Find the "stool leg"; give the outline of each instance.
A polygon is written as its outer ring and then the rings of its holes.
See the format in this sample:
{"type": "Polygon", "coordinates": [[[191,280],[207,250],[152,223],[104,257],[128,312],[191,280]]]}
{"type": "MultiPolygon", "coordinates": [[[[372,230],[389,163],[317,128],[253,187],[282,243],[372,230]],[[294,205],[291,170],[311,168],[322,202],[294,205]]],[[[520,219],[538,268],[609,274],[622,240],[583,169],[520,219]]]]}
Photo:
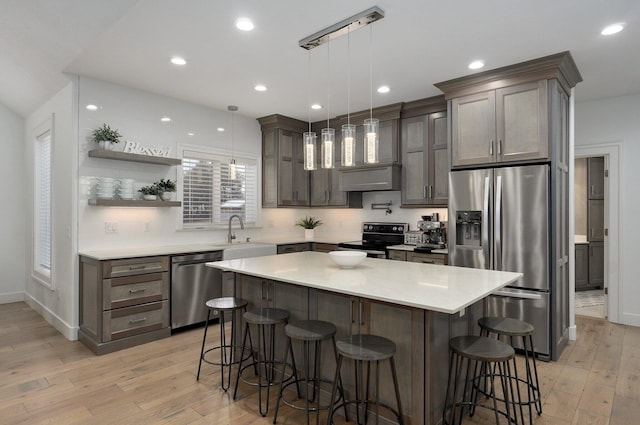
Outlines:
{"type": "MultiPolygon", "coordinates": [[[[273,424],[276,424],[277,420],[279,407],[282,400],[282,396],[284,383],[284,374],[283,372],[278,394],[274,415],[273,424]]],[[[286,344],[283,359],[284,357],[284,364],[286,364],[288,357],[289,351],[291,344],[291,338],[287,337],[287,340],[286,344]]]]}
{"type": "MultiPolygon", "coordinates": [[[[531,359],[533,366],[533,378],[535,378],[535,389],[532,389],[532,392],[536,398],[535,406],[537,411],[538,415],[542,415],[541,393],[536,362],[536,358],[533,343],[532,335],[529,335],[529,343],[531,351],[531,359]]],[[[527,357],[527,370],[529,382],[533,384],[533,380],[530,376],[531,372],[528,359],[527,357]]],[[[528,352],[526,348],[526,341],[525,344],[525,356],[528,352]]],[[[522,338],[526,340],[526,336],[522,338]]]]}
{"type": "MultiPolygon", "coordinates": [[[[348,423],[349,419],[348,412],[346,403],[345,405],[346,399],[343,383],[342,384],[341,375],[337,374],[339,380],[338,383],[338,388],[340,392],[340,398],[342,399],[345,416],[345,419],[348,423]]],[[[338,354],[335,339],[335,335],[332,338],[332,343],[334,354],[336,361],[336,366],[338,359],[338,354]]],[[[332,397],[330,402],[332,405],[334,401],[332,397]]]]}
{"type": "MultiPolygon", "coordinates": [[[[245,330],[243,340],[242,348],[240,356],[240,361],[238,365],[238,369],[236,381],[234,390],[233,399],[235,400],[237,395],[239,380],[240,382],[240,377],[242,369],[242,365],[244,357],[244,353],[246,345],[247,338],[249,334],[249,325],[248,322],[245,326],[245,330]]],[[[253,349],[252,344],[250,350],[253,351],[253,349]]]]}
{"type": "MultiPolygon", "coordinates": [[[[496,424],[499,424],[499,420],[497,403],[495,387],[495,368],[490,368],[491,372],[490,373],[490,382],[492,398],[493,406],[496,422],[496,424]]],[[[505,394],[506,394],[506,387],[503,381],[503,386],[505,394]]],[[[503,376],[503,375],[504,374],[500,373],[500,368],[498,368],[499,370],[500,375],[503,376]]],[[[507,403],[507,413],[508,411],[508,405],[507,403]]],[[[506,400],[506,395],[505,398],[506,400]]]]}
{"type": "MultiPolygon", "coordinates": [[[[332,421],[334,410],[335,399],[339,380],[340,380],[340,371],[342,360],[342,355],[337,354],[336,363],[336,370],[335,374],[330,401],[329,411],[328,409],[327,425],[332,425],[333,421],[332,421]]],[[[346,404],[345,406],[345,414],[346,412],[346,404]]]]}
{"type": "Polygon", "coordinates": [[[224,312],[220,310],[220,318],[219,318],[221,341],[220,355],[221,371],[221,385],[222,389],[226,392],[230,385],[230,380],[231,370],[229,365],[229,373],[227,377],[227,381],[225,386],[225,368],[227,364],[228,366],[227,356],[225,323],[224,312]]]}
{"type": "Polygon", "coordinates": [[[390,364],[393,382],[396,396],[398,413],[398,417],[399,425],[404,425],[403,413],[398,382],[396,368],[395,361],[394,357],[390,357],[390,364]]]}
{"type": "Polygon", "coordinates": [[[205,326],[205,329],[202,344],[198,369],[197,376],[197,381],[199,381],[199,379],[204,353],[206,339],[209,322],[211,310],[209,308],[208,312],[207,319],[205,326]]]}
{"type": "MultiPolygon", "coordinates": [[[[376,365],[375,384],[375,391],[376,421],[376,425],[379,425],[379,361],[376,361],[376,365]]],[[[370,361],[369,364],[370,366],[370,361]]]]}
{"type": "MultiPolygon", "coordinates": [[[[517,404],[519,405],[520,415],[523,425],[524,423],[524,415],[522,403],[522,399],[519,382],[519,376],[517,368],[517,360],[515,355],[513,359],[514,372],[516,387],[516,391],[518,399],[517,404]]],[[[513,401],[514,411],[514,417],[516,414],[516,402],[512,391],[511,396],[513,401]]],[[[511,346],[514,347],[513,335],[511,336],[509,341],[511,346]]],[[[513,379],[514,378],[510,378],[510,384],[513,379]]],[[[512,388],[511,384],[510,386],[511,390],[512,388]]],[[[526,352],[526,345],[525,350],[526,352]]]]}
{"type": "Polygon", "coordinates": [[[322,370],[321,365],[321,341],[314,341],[315,352],[314,365],[313,384],[313,389],[312,400],[317,402],[316,417],[316,425],[319,425],[320,411],[320,378],[321,380],[320,371],[322,370]]]}

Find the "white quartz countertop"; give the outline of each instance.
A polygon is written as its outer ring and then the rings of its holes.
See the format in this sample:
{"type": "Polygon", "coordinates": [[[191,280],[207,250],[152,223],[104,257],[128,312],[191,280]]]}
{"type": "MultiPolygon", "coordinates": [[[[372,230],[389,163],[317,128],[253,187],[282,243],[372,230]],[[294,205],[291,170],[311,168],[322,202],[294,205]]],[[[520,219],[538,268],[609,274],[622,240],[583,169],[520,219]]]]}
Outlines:
{"type": "Polygon", "coordinates": [[[521,277],[521,273],[506,272],[406,262],[391,261],[383,259],[367,258],[356,269],[340,269],[330,258],[328,254],[317,252],[300,252],[296,253],[206,263],[207,266],[268,279],[280,281],[302,286],[429,310],[452,314],[457,312],[521,277]]]}
{"type": "Polygon", "coordinates": [[[145,257],[149,256],[181,254],[201,252],[220,251],[229,246],[225,244],[216,245],[214,244],[187,244],[183,245],[167,245],[144,247],[119,248],[79,252],[80,255],[97,260],[108,260],[124,258],[145,257]]]}

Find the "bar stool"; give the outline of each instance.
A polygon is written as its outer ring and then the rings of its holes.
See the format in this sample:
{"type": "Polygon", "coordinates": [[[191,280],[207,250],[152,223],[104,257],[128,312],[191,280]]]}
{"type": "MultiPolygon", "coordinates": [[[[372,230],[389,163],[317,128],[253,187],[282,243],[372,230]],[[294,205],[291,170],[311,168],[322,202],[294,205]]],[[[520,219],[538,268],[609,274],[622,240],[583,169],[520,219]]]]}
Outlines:
{"type": "Polygon", "coordinates": [[[541,395],[534,349],[533,346],[533,340],[534,326],[527,322],[511,318],[499,317],[483,317],[478,320],[478,324],[481,328],[481,335],[489,336],[494,333],[498,338],[503,337],[508,337],[510,345],[514,347],[514,338],[522,337],[522,345],[524,353],[525,361],[526,378],[521,378],[518,373],[516,361],[514,357],[514,371],[516,380],[518,384],[518,403],[523,424],[524,422],[524,414],[521,406],[528,406],[529,412],[529,423],[533,425],[533,418],[532,405],[534,405],[538,415],[542,415],[541,395]],[[523,401],[520,392],[520,383],[525,384],[527,389],[527,399],[523,401]]]}
{"type": "Polygon", "coordinates": [[[280,324],[285,326],[291,314],[286,310],[275,308],[259,308],[247,311],[243,315],[245,326],[241,361],[238,369],[233,398],[235,401],[237,394],[239,381],[258,387],[258,400],[260,413],[263,417],[267,415],[269,408],[269,397],[270,387],[280,382],[276,380],[276,364],[282,364],[282,380],[287,381],[293,378],[297,379],[295,363],[293,363],[291,376],[285,377],[287,365],[275,358],[275,342],[276,326],[280,324]],[[258,378],[257,382],[250,381],[242,376],[246,369],[252,367],[258,378]],[[251,325],[257,326],[258,344],[257,350],[254,349],[250,329],[251,325]],[[251,355],[247,358],[252,358],[252,362],[243,366],[245,360],[244,353],[247,343],[248,338],[251,355]],[[262,388],[266,388],[266,401],[263,409],[262,394],[262,388]],[[269,344],[267,344],[267,332],[269,336],[269,344]]]}
{"type": "Polygon", "coordinates": [[[473,416],[476,407],[482,407],[494,411],[496,423],[499,424],[499,415],[505,416],[509,422],[517,423],[516,415],[512,419],[509,396],[513,397],[513,389],[510,377],[510,370],[509,361],[515,357],[515,351],[511,346],[500,341],[482,336],[460,336],[449,339],[450,363],[443,418],[443,425],[453,425],[458,417],[457,425],[461,424],[465,406],[470,408],[469,416],[473,416]],[[479,386],[483,377],[488,379],[491,390],[485,393],[492,399],[492,405],[480,404],[477,399],[479,386]],[[504,400],[496,395],[495,377],[500,378],[504,400]],[[498,410],[497,400],[504,401],[505,411],[498,410]],[[476,374],[478,363],[481,370],[486,371],[486,375],[480,375],[476,374]],[[462,377],[464,383],[461,395],[459,391],[459,383],[462,377]],[[449,391],[453,385],[453,392],[449,391]],[[459,409],[459,416],[455,415],[459,409]],[[448,419],[447,412],[451,412],[448,419]]]}
{"type": "Polygon", "coordinates": [[[327,425],[333,425],[333,413],[343,406],[350,404],[356,404],[356,421],[360,425],[360,404],[364,403],[364,419],[366,424],[368,419],[368,408],[370,404],[375,405],[376,423],[379,424],[379,410],[380,406],[392,412],[397,418],[399,425],[404,424],[394,356],[396,349],[395,343],[383,337],[367,334],[357,334],[336,341],[338,353],[336,372],[333,385],[327,425]],[[336,392],[341,378],[340,373],[343,358],[355,360],[355,400],[344,400],[336,406],[336,392]],[[379,401],[379,367],[380,361],[389,360],[397,404],[397,410],[379,401]],[[358,370],[362,368],[364,361],[367,365],[366,390],[363,399],[359,387],[358,370]],[[370,401],[369,396],[370,366],[374,361],[376,367],[375,376],[375,398],[370,401]]]}
{"type": "MultiPolygon", "coordinates": [[[[335,335],[337,331],[336,326],[329,322],[316,320],[293,321],[285,326],[285,333],[287,337],[287,341],[284,353],[284,363],[286,364],[289,353],[292,349],[292,341],[302,342],[303,354],[303,365],[304,377],[299,377],[286,384],[281,382],[273,421],[276,425],[279,407],[281,401],[294,409],[305,410],[307,415],[307,424],[310,424],[310,415],[311,411],[316,411],[316,424],[319,424],[320,411],[330,408],[330,403],[322,406],[320,398],[321,383],[333,384],[330,380],[321,378],[322,367],[321,348],[322,341],[331,339],[335,361],[337,354],[335,335]],[[300,383],[304,385],[304,393],[305,405],[301,406],[283,397],[283,391],[289,386],[295,384],[298,390],[298,399],[300,399],[300,383]],[[314,361],[312,375],[309,370],[310,364],[310,344],[314,343],[314,361]]],[[[339,396],[338,400],[344,400],[344,391],[341,381],[338,385],[339,396]]],[[[347,410],[345,405],[345,416],[348,420],[347,410]]]]}
{"type": "Polygon", "coordinates": [[[221,387],[226,392],[230,386],[231,365],[240,363],[240,359],[236,359],[235,352],[240,347],[235,344],[236,320],[236,313],[246,309],[249,302],[241,298],[227,297],[210,299],[205,303],[208,310],[207,320],[205,326],[197,375],[197,380],[199,380],[202,364],[203,362],[221,367],[221,387]],[[205,347],[209,322],[212,315],[219,311],[220,337],[220,345],[210,348],[205,351],[205,347]],[[225,323],[225,313],[231,313],[231,337],[229,343],[227,343],[225,323]],[[206,358],[207,354],[216,350],[220,350],[220,361],[209,360],[206,358]],[[225,379],[225,368],[228,368],[228,372],[226,382],[225,379]]]}

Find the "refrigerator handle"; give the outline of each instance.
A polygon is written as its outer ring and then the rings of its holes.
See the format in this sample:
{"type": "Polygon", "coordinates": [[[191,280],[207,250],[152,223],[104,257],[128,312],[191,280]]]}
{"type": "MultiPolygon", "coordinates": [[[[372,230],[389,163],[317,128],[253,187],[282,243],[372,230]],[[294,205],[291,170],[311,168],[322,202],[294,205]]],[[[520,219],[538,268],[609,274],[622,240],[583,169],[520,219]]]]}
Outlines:
{"type": "Polygon", "coordinates": [[[492,261],[491,254],[493,251],[489,244],[489,229],[490,225],[489,214],[490,201],[489,203],[490,193],[490,178],[485,176],[484,183],[484,196],[483,215],[482,238],[483,250],[485,254],[485,262],[484,269],[492,269],[492,261]]]}
{"type": "Polygon", "coordinates": [[[499,271],[503,270],[502,265],[502,176],[498,175],[496,179],[496,194],[495,217],[495,228],[494,232],[495,246],[495,270],[499,271]]]}
{"type": "Polygon", "coordinates": [[[499,291],[494,291],[491,295],[507,297],[514,298],[528,299],[537,300],[541,299],[543,297],[539,294],[527,293],[513,292],[506,290],[497,290],[499,291]]]}

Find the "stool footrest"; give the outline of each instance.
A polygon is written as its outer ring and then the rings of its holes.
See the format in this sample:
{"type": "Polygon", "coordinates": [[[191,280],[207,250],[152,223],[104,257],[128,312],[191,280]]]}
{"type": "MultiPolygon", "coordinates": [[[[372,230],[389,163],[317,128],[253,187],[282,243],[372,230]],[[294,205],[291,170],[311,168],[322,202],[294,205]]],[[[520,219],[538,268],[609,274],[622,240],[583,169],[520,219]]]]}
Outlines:
{"type": "MultiPolygon", "coordinates": [[[[251,356],[250,350],[245,357],[241,359],[237,359],[232,361],[224,362],[209,360],[206,357],[208,353],[217,351],[223,349],[233,349],[238,351],[236,352],[242,353],[243,347],[239,345],[224,345],[220,346],[216,346],[208,349],[202,354],[202,361],[208,364],[218,366],[229,366],[241,363],[241,362],[250,358],[251,356]]],[[[248,347],[244,347],[244,348],[248,349],[248,347]]]]}

